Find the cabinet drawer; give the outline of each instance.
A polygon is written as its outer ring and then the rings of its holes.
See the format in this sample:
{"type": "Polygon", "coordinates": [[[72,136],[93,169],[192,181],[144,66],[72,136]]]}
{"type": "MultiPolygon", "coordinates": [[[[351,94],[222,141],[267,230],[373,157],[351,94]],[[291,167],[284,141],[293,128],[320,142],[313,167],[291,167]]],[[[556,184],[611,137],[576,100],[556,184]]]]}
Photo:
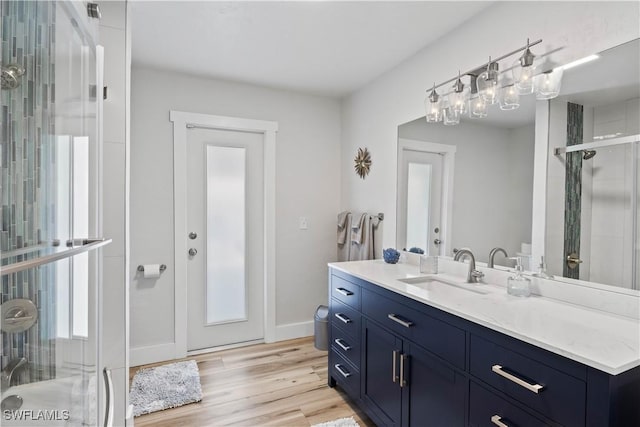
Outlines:
{"type": "Polygon", "coordinates": [[[357,310],[360,310],[361,306],[360,286],[345,280],[337,276],[331,276],[331,296],[349,305],[357,310]]]}
{"type": "Polygon", "coordinates": [[[470,392],[469,423],[470,427],[491,427],[502,426],[535,427],[547,425],[545,423],[480,386],[471,381],[470,392]]]}
{"type": "Polygon", "coordinates": [[[360,367],[360,348],[361,350],[360,339],[356,339],[345,333],[337,326],[337,322],[334,322],[332,327],[331,344],[333,350],[342,356],[356,367],[360,367]]]}
{"type": "Polygon", "coordinates": [[[345,391],[355,399],[359,399],[360,395],[360,373],[341,356],[338,354],[334,354],[332,366],[330,366],[330,373],[333,378],[345,391]]]}
{"type": "Polygon", "coordinates": [[[547,417],[564,425],[585,425],[585,415],[586,384],[582,381],[542,363],[476,336],[472,334],[470,348],[470,373],[530,408],[534,409],[547,417]]]}
{"type": "Polygon", "coordinates": [[[337,326],[345,333],[355,340],[359,340],[360,336],[361,314],[351,307],[339,301],[332,299],[331,306],[331,324],[337,326]]]}
{"type": "Polygon", "coordinates": [[[460,329],[376,293],[363,289],[362,297],[363,314],[401,335],[410,339],[416,343],[461,369],[465,369],[465,332],[460,329]]]}

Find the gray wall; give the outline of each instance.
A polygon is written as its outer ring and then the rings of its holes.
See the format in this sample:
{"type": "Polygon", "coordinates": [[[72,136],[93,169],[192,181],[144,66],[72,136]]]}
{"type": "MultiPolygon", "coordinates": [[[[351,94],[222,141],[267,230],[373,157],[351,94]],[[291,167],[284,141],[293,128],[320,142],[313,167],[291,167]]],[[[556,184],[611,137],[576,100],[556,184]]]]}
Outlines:
{"type": "Polygon", "coordinates": [[[154,282],[135,276],[135,265],[149,263],[166,263],[169,272],[173,272],[173,128],[168,116],[170,110],[267,120],[280,122],[276,145],[276,318],[278,338],[311,335],[313,316],[316,306],[327,301],[327,263],[336,258],[335,223],[339,207],[340,106],[338,100],[210,79],[135,66],[132,72],[131,215],[131,329],[132,359],[136,349],[171,343],[174,339],[174,286],[185,286],[185,283],[174,283],[173,274],[164,274],[154,282]],[[308,219],[308,230],[298,230],[298,220],[302,215],[308,219]]]}

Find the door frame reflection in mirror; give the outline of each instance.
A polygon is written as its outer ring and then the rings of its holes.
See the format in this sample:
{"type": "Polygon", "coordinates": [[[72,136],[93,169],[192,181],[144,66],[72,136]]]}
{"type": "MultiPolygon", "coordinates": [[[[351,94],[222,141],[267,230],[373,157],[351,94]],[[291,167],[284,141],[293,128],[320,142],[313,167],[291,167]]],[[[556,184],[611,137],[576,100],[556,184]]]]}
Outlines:
{"type": "Polygon", "coordinates": [[[454,182],[454,171],[456,147],[451,145],[421,141],[397,137],[397,166],[396,213],[397,217],[396,226],[396,247],[401,249],[406,247],[406,217],[403,218],[406,195],[407,189],[403,188],[401,174],[403,170],[402,165],[408,152],[415,151],[442,155],[441,206],[440,212],[441,224],[439,224],[441,240],[439,255],[444,255],[451,250],[450,244],[452,235],[453,202],[454,182]]]}

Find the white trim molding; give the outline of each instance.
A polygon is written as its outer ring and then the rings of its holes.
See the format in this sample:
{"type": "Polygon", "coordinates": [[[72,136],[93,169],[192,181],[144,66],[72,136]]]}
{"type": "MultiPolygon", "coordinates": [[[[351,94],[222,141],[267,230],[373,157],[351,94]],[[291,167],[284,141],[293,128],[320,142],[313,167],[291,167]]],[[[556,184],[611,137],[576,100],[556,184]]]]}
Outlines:
{"type": "Polygon", "coordinates": [[[276,341],[280,341],[299,338],[306,337],[314,335],[314,321],[312,320],[310,321],[300,322],[281,325],[278,325],[276,329],[276,341]]]}
{"type": "Polygon", "coordinates": [[[264,140],[264,236],[264,293],[265,297],[264,324],[264,342],[274,342],[276,337],[275,288],[275,210],[276,176],[275,171],[277,122],[176,111],[172,110],[170,114],[170,120],[173,124],[174,147],[174,227],[175,297],[174,301],[175,317],[175,349],[173,358],[182,358],[187,356],[187,263],[184,254],[188,253],[187,242],[184,236],[188,234],[186,209],[187,203],[187,182],[186,178],[187,164],[187,129],[194,127],[262,133],[264,140]]]}
{"type": "Polygon", "coordinates": [[[169,360],[173,360],[181,357],[176,357],[176,347],[175,343],[165,343],[156,345],[140,347],[135,347],[130,349],[129,356],[130,367],[140,366],[152,363],[155,363],[169,360]]]}

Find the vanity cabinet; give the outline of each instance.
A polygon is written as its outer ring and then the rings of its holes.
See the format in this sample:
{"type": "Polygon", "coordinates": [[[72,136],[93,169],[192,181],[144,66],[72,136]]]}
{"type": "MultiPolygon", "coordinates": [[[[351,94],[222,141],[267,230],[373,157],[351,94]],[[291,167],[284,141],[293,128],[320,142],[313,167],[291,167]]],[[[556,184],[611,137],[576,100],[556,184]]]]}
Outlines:
{"type": "Polygon", "coordinates": [[[640,367],[616,375],[612,375],[474,323],[336,269],[330,269],[330,317],[329,386],[341,386],[378,426],[471,426],[475,427],[516,426],[640,426],[640,367]]]}

